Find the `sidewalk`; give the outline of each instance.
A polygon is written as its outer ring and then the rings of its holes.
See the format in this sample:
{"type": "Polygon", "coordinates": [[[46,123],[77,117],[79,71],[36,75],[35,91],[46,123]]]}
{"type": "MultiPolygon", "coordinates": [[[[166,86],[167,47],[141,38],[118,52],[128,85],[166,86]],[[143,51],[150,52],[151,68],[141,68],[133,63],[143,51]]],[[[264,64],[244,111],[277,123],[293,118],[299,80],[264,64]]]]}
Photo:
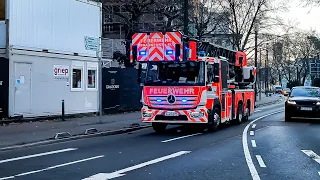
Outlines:
{"type": "MultiPolygon", "coordinates": [[[[136,127],[139,125],[147,125],[141,122],[140,112],[135,112],[133,113],[129,113],[103,116],[100,123],[99,121],[99,117],[88,117],[82,118],[68,119],[65,121],[58,120],[54,121],[30,122],[30,123],[15,124],[13,123],[9,125],[5,126],[0,126],[0,148],[9,146],[18,145],[46,140],[53,139],[56,133],[63,132],[69,132],[72,136],[84,134],[85,130],[91,128],[95,128],[101,132],[123,129],[124,128],[136,127]]],[[[274,95],[270,97],[265,97],[263,94],[260,102],[259,98],[258,96],[257,107],[261,106],[275,103],[281,99],[282,95],[274,95]]]]}

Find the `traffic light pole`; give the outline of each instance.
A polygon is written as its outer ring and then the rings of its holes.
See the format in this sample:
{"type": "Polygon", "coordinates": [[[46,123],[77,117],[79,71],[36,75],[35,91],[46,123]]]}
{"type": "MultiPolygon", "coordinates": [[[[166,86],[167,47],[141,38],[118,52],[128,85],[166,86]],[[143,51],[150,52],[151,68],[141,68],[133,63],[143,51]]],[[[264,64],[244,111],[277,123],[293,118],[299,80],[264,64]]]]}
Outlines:
{"type": "MultiPolygon", "coordinates": [[[[188,18],[188,11],[189,7],[188,0],[184,0],[184,35],[187,36],[189,35],[188,28],[189,19],[188,18]]],[[[183,60],[186,61],[187,59],[188,49],[187,51],[188,47],[188,42],[184,42],[183,45],[184,46],[183,49],[183,60]]]]}

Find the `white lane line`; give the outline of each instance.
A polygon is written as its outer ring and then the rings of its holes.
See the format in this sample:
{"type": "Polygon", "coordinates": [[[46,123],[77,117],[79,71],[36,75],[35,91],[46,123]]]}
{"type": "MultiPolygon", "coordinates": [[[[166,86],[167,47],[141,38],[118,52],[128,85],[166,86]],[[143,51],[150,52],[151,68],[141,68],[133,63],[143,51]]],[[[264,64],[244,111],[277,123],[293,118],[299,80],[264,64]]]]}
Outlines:
{"type": "Polygon", "coordinates": [[[256,155],[256,157],[261,168],[262,167],[266,167],[266,166],[261,156],[260,155],[256,155]]]}
{"type": "Polygon", "coordinates": [[[0,178],[0,180],[12,179],[14,178],[28,175],[41,172],[50,170],[66,166],[75,164],[87,161],[96,159],[104,157],[104,155],[99,155],[101,156],[97,156],[93,157],[80,160],[70,162],[58,165],[48,167],[48,168],[37,170],[32,171],[19,174],[12,176],[0,178]]]}
{"type": "Polygon", "coordinates": [[[256,142],[255,140],[251,140],[252,147],[257,147],[256,142]]]}
{"type": "Polygon", "coordinates": [[[15,161],[26,159],[37,157],[49,155],[65,152],[77,150],[77,148],[67,148],[69,149],[65,149],[53,151],[37,154],[30,155],[14,158],[4,160],[0,160],[0,164],[3,163],[5,163],[15,161]]]}
{"type": "Polygon", "coordinates": [[[255,109],[257,110],[254,110],[254,112],[258,112],[263,111],[259,109],[255,109]]]}
{"type": "Polygon", "coordinates": [[[250,136],[254,136],[254,131],[250,131],[250,136]]]}
{"type": "Polygon", "coordinates": [[[320,170],[318,173],[320,177],[320,170]]]}
{"type": "Polygon", "coordinates": [[[160,142],[164,143],[173,141],[185,138],[194,136],[202,134],[203,133],[195,133],[197,134],[193,134],[179,137],[175,138],[162,141],[160,142]]]}
{"type": "Polygon", "coordinates": [[[162,157],[149,161],[133,166],[120,170],[110,173],[100,173],[89,177],[82,180],[104,180],[111,179],[123,176],[125,176],[125,174],[124,173],[138,169],[143,167],[157,163],[173,158],[190,153],[192,151],[180,151],[175,153],[162,157]]]}
{"type": "Polygon", "coordinates": [[[256,125],[257,124],[253,124],[252,127],[252,129],[255,129],[256,125]]]}
{"type": "Polygon", "coordinates": [[[260,180],[260,177],[256,169],[251,157],[248,145],[247,138],[248,131],[250,126],[257,121],[271,115],[273,115],[284,111],[282,110],[283,111],[279,111],[262,116],[252,121],[248,124],[247,125],[244,130],[242,136],[243,149],[247,164],[251,174],[253,180],[260,180]]]}
{"type": "Polygon", "coordinates": [[[314,160],[318,163],[320,164],[320,156],[316,154],[316,153],[311,150],[301,150],[301,151],[314,160]]]}

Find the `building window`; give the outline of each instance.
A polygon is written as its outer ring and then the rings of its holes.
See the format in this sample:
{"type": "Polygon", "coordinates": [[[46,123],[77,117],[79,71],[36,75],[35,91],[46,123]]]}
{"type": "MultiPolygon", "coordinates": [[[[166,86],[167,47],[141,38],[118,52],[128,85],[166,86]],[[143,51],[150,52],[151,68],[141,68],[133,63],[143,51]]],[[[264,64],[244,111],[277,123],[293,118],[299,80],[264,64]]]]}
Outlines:
{"type": "Polygon", "coordinates": [[[87,62],[87,90],[97,90],[98,74],[98,63],[92,62],[87,62]]]}
{"type": "Polygon", "coordinates": [[[73,63],[72,61],[72,70],[71,87],[71,91],[83,91],[84,81],[83,83],[84,77],[84,63],[82,62],[78,62],[74,61],[73,63]]]}

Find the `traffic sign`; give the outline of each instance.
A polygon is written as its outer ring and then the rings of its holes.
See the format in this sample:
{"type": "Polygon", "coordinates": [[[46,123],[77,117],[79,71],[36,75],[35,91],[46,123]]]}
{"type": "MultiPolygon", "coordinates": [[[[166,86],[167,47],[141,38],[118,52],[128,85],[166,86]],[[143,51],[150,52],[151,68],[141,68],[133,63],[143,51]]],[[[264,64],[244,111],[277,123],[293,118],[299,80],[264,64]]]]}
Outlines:
{"type": "Polygon", "coordinates": [[[99,51],[100,47],[100,39],[98,38],[85,36],[84,42],[85,40],[85,46],[86,50],[99,51]]]}

